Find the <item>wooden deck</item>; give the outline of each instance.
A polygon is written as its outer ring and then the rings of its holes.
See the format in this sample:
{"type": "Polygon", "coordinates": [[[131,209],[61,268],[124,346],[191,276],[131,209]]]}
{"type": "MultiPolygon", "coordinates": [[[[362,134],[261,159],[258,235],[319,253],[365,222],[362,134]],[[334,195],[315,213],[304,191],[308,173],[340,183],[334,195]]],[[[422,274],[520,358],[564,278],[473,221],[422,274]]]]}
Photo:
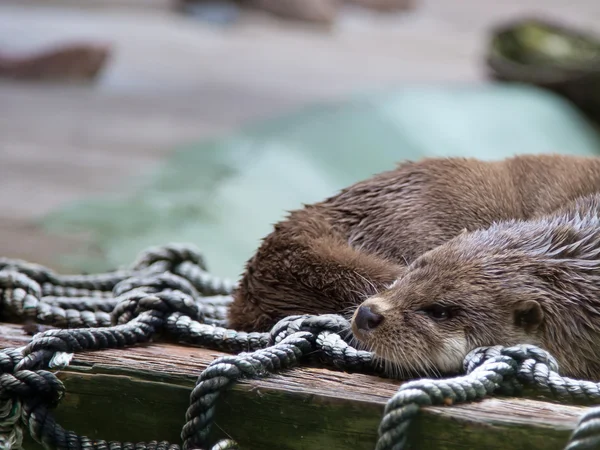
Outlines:
{"type": "Polygon", "coordinates": [[[0,48],[4,51],[33,49],[74,38],[93,38],[112,42],[116,53],[101,81],[93,87],[69,86],[47,86],[0,81],[0,251],[0,255],[28,259],[58,268],[53,254],[73,247],[93,253],[83,236],[47,237],[36,228],[35,219],[66,203],[98,194],[119,194],[163,160],[177,145],[224,133],[248,122],[277,115],[309,103],[340,97],[361,90],[414,82],[479,82],[485,78],[481,58],[489,27],[503,19],[539,12],[597,31],[600,20],[600,3],[596,0],[536,0],[497,2],[490,0],[422,0],[412,13],[383,17],[348,8],[331,32],[279,20],[257,13],[244,13],[240,23],[224,29],[175,14],[168,7],[172,0],[89,2],[87,7],[69,0],[7,0],[0,3],[0,48]]]}
{"type": "MultiPolygon", "coordinates": [[[[213,432],[215,439],[229,437],[235,439],[242,447],[257,450],[278,448],[291,450],[338,449],[372,450],[377,440],[377,430],[386,401],[396,392],[399,383],[372,376],[351,374],[319,368],[295,368],[263,379],[240,382],[219,399],[213,432]]],[[[165,344],[152,344],[120,350],[110,350],[78,354],[67,369],[59,371],[58,376],[65,384],[68,393],[56,411],[56,418],[62,426],[89,437],[111,440],[146,441],[153,439],[178,443],[191,390],[199,373],[221,353],[205,349],[165,344]]],[[[581,413],[586,408],[555,404],[526,399],[492,398],[476,403],[446,407],[428,407],[413,425],[411,432],[411,448],[433,450],[499,449],[562,450],[581,413]]],[[[28,339],[17,325],[0,324],[0,348],[23,346],[28,339]]],[[[28,441],[26,448],[36,449],[41,448],[28,441]]]]}

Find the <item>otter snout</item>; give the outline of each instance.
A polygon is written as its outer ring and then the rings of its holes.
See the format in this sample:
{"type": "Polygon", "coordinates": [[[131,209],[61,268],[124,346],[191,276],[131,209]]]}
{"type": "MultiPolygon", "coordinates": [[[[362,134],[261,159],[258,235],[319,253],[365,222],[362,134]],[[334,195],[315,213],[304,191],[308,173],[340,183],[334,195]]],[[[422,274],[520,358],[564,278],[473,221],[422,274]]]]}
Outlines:
{"type": "Polygon", "coordinates": [[[383,316],[371,310],[370,306],[361,305],[357,310],[354,318],[353,325],[359,331],[363,332],[367,332],[379,326],[383,320],[383,316]]]}
{"type": "Polygon", "coordinates": [[[365,343],[373,337],[373,332],[379,328],[385,320],[381,307],[378,303],[379,297],[368,299],[357,307],[351,320],[351,326],[354,336],[364,343],[365,343]]]}

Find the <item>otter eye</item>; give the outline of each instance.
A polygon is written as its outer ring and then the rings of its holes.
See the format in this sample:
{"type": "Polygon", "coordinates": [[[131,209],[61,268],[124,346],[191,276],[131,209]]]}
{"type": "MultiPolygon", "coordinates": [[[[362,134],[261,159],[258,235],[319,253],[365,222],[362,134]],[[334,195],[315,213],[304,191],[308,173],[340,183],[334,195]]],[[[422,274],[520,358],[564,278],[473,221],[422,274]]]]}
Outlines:
{"type": "Polygon", "coordinates": [[[422,309],[421,311],[429,316],[433,319],[438,321],[442,321],[451,318],[451,309],[438,304],[435,304],[428,307],[422,309]]]}

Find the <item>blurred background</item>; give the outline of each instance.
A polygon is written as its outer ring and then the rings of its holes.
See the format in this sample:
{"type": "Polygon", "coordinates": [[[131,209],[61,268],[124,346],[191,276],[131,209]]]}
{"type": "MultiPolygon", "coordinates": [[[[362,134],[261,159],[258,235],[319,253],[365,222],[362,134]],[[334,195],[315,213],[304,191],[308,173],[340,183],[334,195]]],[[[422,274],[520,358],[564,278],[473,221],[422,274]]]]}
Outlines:
{"type": "Polygon", "coordinates": [[[194,242],[205,254],[212,272],[236,279],[261,240],[287,211],[336,193],[340,188],[392,167],[402,160],[434,156],[471,156],[492,160],[520,153],[554,152],[589,155],[600,154],[600,35],[600,2],[596,0],[252,0],[236,1],[114,0],[1,0],[0,13],[0,255],[40,263],[65,272],[99,271],[129,264],[145,247],[173,242],[194,242]]]}

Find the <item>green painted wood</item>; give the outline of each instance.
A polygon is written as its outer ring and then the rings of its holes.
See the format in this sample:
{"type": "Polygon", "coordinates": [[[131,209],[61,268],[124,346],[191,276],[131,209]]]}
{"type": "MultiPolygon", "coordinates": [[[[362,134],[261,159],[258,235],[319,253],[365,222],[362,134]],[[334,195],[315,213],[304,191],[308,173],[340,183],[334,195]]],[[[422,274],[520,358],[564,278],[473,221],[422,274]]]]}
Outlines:
{"type": "MultiPolygon", "coordinates": [[[[213,438],[232,437],[244,448],[256,450],[278,449],[291,450],[333,449],[372,450],[377,439],[377,430],[385,403],[397,389],[399,382],[361,374],[351,374],[314,367],[304,367],[291,370],[262,379],[241,381],[218,400],[213,438]]],[[[110,350],[77,354],[68,369],[59,371],[57,375],[64,383],[68,392],[56,411],[56,418],[62,426],[93,438],[138,442],[156,439],[178,442],[191,390],[197,377],[220,353],[204,349],[166,344],[154,344],[119,350],[110,350]]],[[[544,402],[531,399],[494,398],[472,404],[423,408],[422,414],[411,429],[410,444],[412,449],[451,450],[483,449],[502,450],[526,449],[531,450],[562,450],[579,417],[586,408],[544,402]]],[[[0,348],[20,346],[27,340],[18,326],[0,324],[0,348]]],[[[41,448],[28,442],[25,449],[41,448]]]]}
{"type": "MultiPolygon", "coordinates": [[[[334,391],[328,396],[286,390],[284,382],[278,390],[240,385],[230,391],[219,400],[213,435],[214,440],[228,436],[235,439],[245,448],[264,450],[275,448],[295,450],[318,449],[373,449],[377,439],[376,431],[383,411],[383,402],[336,398],[334,391]]],[[[87,436],[112,440],[147,441],[152,439],[179,442],[179,435],[192,384],[185,386],[162,382],[154,382],[141,378],[100,374],[66,373],[60,375],[68,392],[56,414],[59,423],[87,436]]],[[[571,430],[567,427],[543,426],[532,418],[531,423],[500,423],[488,418],[477,420],[453,417],[449,411],[445,414],[425,414],[416,422],[411,434],[411,449],[462,450],[478,448],[495,449],[563,449],[571,430]]],[[[504,404],[498,413],[510,413],[511,408],[504,404]]]]}

